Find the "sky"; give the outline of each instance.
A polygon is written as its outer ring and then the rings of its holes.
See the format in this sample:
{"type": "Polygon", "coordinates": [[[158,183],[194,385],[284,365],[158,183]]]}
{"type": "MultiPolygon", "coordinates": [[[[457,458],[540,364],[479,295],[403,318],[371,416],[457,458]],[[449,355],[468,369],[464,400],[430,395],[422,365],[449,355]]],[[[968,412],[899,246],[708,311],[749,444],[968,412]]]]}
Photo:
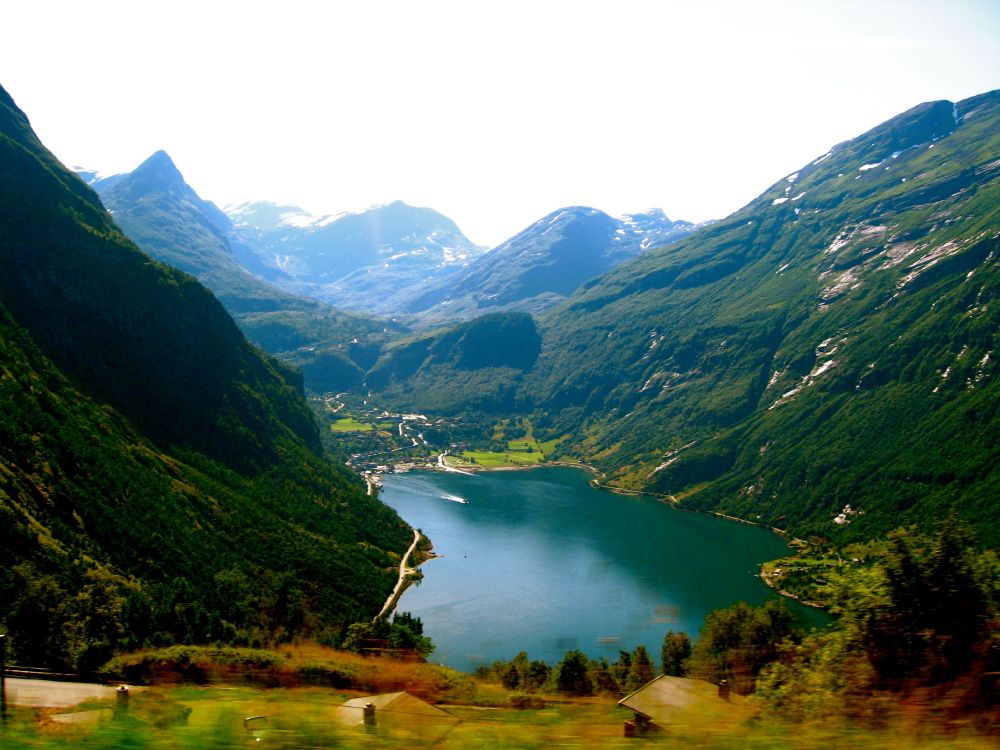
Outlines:
{"type": "Polygon", "coordinates": [[[728,215],[783,177],[840,143],[925,100],[966,98],[1000,86],[1000,0],[608,0],[604,2],[548,0],[360,0],[353,2],[185,0],[35,0],[6,4],[0,41],[0,82],[29,117],[42,142],[64,163],[112,174],[131,170],[160,148],[167,151],[197,193],[223,207],[254,199],[296,205],[320,216],[398,200],[442,211],[477,244],[493,247],[558,207],[586,204],[617,216],[659,206],[672,218],[699,222],[728,215]]]}

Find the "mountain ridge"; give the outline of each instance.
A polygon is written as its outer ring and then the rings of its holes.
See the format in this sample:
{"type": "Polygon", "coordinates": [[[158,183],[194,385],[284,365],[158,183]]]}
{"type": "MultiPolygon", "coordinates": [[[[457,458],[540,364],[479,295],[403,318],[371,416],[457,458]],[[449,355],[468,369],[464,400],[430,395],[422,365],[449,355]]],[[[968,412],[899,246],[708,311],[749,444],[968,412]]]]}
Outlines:
{"type": "Polygon", "coordinates": [[[555,210],[476,260],[444,282],[430,288],[407,303],[406,311],[432,317],[470,317],[480,312],[492,310],[516,310],[537,312],[555,305],[581,285],[621,262],[657,245],[668,244],[695,228],[690,222],[670,221],[660,208],[616,219],[597,209],[583,206],[572,206],[555,210]]]}
{"type": "Polygon", "coordinates": [[[244,241],[254,248],[258,262],[266,266],[276,282],[288,290],[307,295],[338,307],[365,313],[385,315],[399,313],[397,299],[403,299],[430,280],[445,278],[483,250],[469,241],[454,222],[433,209],[409,206],[400,200],[358,212],[315,218],[296,207],[260,202],[229,208],[230,218],[235,222],[244,241]]]}

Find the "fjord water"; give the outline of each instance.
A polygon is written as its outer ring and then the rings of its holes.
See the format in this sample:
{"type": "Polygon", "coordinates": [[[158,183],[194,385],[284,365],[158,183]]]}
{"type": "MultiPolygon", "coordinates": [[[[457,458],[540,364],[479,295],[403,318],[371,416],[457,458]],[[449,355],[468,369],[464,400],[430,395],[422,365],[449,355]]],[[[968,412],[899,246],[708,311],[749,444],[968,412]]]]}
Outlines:
{"type": "MultiPolygon", "coordinates": [[[[783,539],[764,529],[711,516],[677,511],[652,498],[624,496],[591,487],[587,473],[564,466],[530,470],[471,474],[418,472],[384,477],[381,499],[432,539],[437,557],[423,564],[424,580],[404,593],[396,609],[418,615],[437,648],[430,659],[464,671],[527,651],[529,657],[556,664],[567,650],[578,648],[589,656],[616,659],[619,651],[644,644],[656,661],[665,632],[683,630],[695,637],[707,612],[742,600],[756,605],[777,596],[755,576],[760,563],[789,553],[783,539]]],[[[790,601],[789,607],[804,626],[820,626],[829,621],[825,614],[790,601]]]]}

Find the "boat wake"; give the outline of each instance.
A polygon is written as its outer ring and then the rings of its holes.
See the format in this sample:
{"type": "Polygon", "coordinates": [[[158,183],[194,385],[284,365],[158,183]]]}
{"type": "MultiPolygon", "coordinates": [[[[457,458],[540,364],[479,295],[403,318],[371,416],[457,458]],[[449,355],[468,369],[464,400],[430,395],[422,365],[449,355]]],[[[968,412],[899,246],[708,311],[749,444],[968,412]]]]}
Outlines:
{"type": "Polygon", "coordinates": [[[468,500],[460,496],[444,492],[440,489],[427,481],[410,477],[401,488],[407,493],[412,495],[445,500],[461,504],[468,504],[468,500]]]}

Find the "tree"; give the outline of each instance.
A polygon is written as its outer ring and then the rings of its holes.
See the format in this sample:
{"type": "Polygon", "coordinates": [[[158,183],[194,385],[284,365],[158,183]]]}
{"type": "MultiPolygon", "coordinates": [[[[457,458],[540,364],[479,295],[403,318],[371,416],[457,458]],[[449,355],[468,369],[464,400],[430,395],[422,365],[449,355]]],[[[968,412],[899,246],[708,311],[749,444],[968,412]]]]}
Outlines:
{"type": "Polygon", "coordinates": [[[526,652],[521,651],[510,662],[499,660],[485,670],[485,676],[490,672],[509,690],[518,690],[526,692],[535,692],[542,689],[551,676],[552,668],[542,660],[529,660],[526,652]]]}
{"type": "Polygon", "coordinates": [[[508,690],[517,690],[521,685],[521,674],[513,660],[512,662],[504,664],[502,663],[498,664],[498,668],[497,673],[500,678],[502,685],[508,690]]]}
{"type": "Polygon", "coordinates": [[[622,692],[621,687],[611,671],[611,667],[603,656],[592,662],[591,660],[589,671],[596,691],[603,693],[614,695],[618,695],[622,692]]]}
{"type": "Polygon", "coordinates": [[[558,691],[566,694],[580,696],[591,695],[593,691],[593,684],[589,672],[589,663],[587,658],[580,650],[573,650],[566,653],[556,668],[556,686],[558,691]]]}
{"type": "Polygon", "coordinates": [[[345,636],[341,644],[342,649],[359,653],[363,653],[377,647],[376,645],[379,635],[376,631],[376,624],[367,622],[357,622],[348,626],[345,636]]]}
{"type": "Polygon", "coordinates": [[[695,676],[714,682],[727,679],[735,691],[746,694],[753,691],[756,677],[764,666],[777,658],[781,643],[792,634],[792,616],[783,602],[771,601],[758,609],[742,602],[726,608],[714,610],[707,616],[688,663],[689,671],[695,676]]]}
{"type": "Polygon", "coordinates": [[[644,645],[638,645],[633,653],[626,683],[626,691],[631,692],[637,690],[644,685],[653,680],[654,675],[653,663],[644,645]]]}
{"type": "Polygon", "coordinates": [[[626,650],[620,650],[618,659],[610,666],[611,674],[620,686],[626,686],[628,677],[632,662],[632,653],[626,650]]]}
{"type": "Polygon", "coordinates": [[[541,689],[550,678],[552,670],[550,666],[543,661],[539,660],[532,660],[527,666],[527,670],[522,679],[522,685],[525,690],[530,691],[536,691],[541,689]]]}
{"type": "Polygon", "coordinates": [[[394,657],[425,659],[435,648],[430,638],[423,635],[422,621],[408,612],[394,613],[391,623],[387,618],[380,618],[372,622],[362,622],[350,624],[341,645],[343,649],[362,653],[386,650],[394,657]]]}
{"type": "Polygon", "coordinates": [[[661,650],[662,671],[665,675],[684,677],[687,673],[685,662],[692,654],[692,646],[687,633],[683,632],[674,633],[671,629],[665,636],[661,650]]]}
{"type": "Polygon", "coordinates": [[[423,627],[421,619],[408,612],[394,614],[387,639],[387,645],[395,654],[403,656],[416,656],[423,660],[434,650],[434,646],[430,638],[423,635],[423,627]]]}
{"type": "Polygon", "coordinates": [[[70,621],[70,598],[53,575],[39,570],[28,561],[13,567],[11,574],[16,584],[14,590],[18,592],[7,607],[5,623],[12,648],[9,658],[23,664],[38,665],[55,665],[65,668],[74,666],[63,635],[64,630],[70,621]]]}
{"type": "Polygon", "coordinates": [[[909,530],[898,530],[890,535],[890,547],[882,565],[888,592],[888,602],[870,613],[862,626],[862,640],[868,656],[879,675],[888,685],[901,679],[916,678],[933,683],[954,677],[967,667],[973,655],[973,644],[985,638],[991,609],[996,607],[995,595],[980,557],[975,554],[971,533],[951,519],[944,522],[935,536],[929,539],[918,537],[909,530]]]}
{"type": "Polygon", "coordinates": [[[82,672],[95,671],[108,661],[118,647],[124,633],[122,625],[122,610],[128,588],[124,580],[109,574],[106,570],[94,568],[85,572],[82,585],[70,605],[74,611],[73,617],[64,629],[77,669],[82,672]]]}

